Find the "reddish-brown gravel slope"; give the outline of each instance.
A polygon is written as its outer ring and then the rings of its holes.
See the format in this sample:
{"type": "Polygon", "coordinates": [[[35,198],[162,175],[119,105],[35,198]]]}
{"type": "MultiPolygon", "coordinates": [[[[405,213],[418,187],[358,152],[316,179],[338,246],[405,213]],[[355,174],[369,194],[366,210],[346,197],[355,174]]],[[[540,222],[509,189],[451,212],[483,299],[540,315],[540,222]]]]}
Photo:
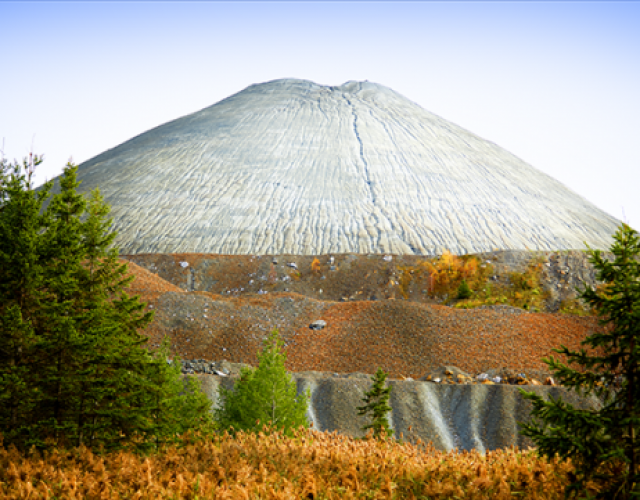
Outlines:
{"type": "Polygon", "coordinates": [[[393,378],[408,377],[419,378],[443,365],[452,365],[470,373],[505,368],[531,373],[549,371],[540,358],[559,355],[550,350],[563,344],[574,350],[579,349],[582,340],[599,327],[596,318],[544,313],[531,313],[504,306],[467,310],[400,300],[345,302],[323,301],[291,293],[275,293],[235,297],[202,292],[187,292],[130,262],[129,269],[137,277],[129,291],[140,296],[156,314],[153,323],[144,331],[150,338],[150,348],[156,347],[165,335],[170,338],[173,352],[185,359],[226,360],[237,363],[257,364],[257,354],[267,333],[277,327],[286,345],[287,358],[286,365],[290,371],[358,372],[373,373],[379,366],[393,378]],[[311,330],[308,324],[321,318],[328,324],[323,330],[311,330]]]}

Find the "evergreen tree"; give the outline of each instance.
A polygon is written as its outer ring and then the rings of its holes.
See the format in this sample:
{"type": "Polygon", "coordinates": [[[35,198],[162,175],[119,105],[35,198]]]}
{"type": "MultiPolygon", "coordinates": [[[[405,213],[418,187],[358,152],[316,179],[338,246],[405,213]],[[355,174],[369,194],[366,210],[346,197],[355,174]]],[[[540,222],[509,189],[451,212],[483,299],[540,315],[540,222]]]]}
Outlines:
{"type": "Polygon", "coordinates": [[[30,181],[37,159],[25,164],[26,176],[15,165],[13,175],[3,175],[0,211],[0,419],[0,428],[6,443],[24,448],[34,445],[45,448],[48,440],[59,446],[86,445],[95,449],[102,445],[107,449],[133,445],[145,450],[189,428],[197,420],[191,413],[198,413],[204,429],[209,413],[201,395],[195,396],[189,391],[197,389],[194,380],[185,386],[178,383],[179,373],[169,372],[166,361],[150,355],[143,345],[148,339],[137,331],[146,326],[154,317],[136,297],[129,297],[124,290],[135,277],[127,275],[127,265],[119,262],[117,248],[110,248],[116,235],[107,231],[112,222],[106,218],[109,210],[96,189],[88,203],[77,192],[76,167],[68,164],[60,181],[60,193],[54,196],[46,209],[42,208],[53,184],[48,183],[38,192],[33,190],[30,181]],[[166,415],[173,410],[188,410],[188,417],[166,415]],[[161,394],[162,404],[151,399],[151,394],[161,394]]]}
{"type": "Polygon", "coordinates": [[[214,418],[220,430],[259,432],[264,424],[272,425],[278,429],[283,428],[286,435],[293,436],[292,430],[301,426],[308,427],[306,413],[310,396],[309,392],[297,397],[296,381],[285,371],[286,353],[281,352],[284,343],[279,338],[278,332],[275,328],[264,342],[262,352],[258,354],[259,365],[256,369],[242,368],[240,379],[235,382],[232,392],[221,386],[219,391],[221,398],[220,406],[214,410],[214,418]]]}
{"type": "Polygon", "coordinates": [[[148,373],[149,377],[148,389],[144,392],[145,405],[151,418],[148,434],[153,437],[148,443],[148,447],[157,450],[164,445],[179,442],[179,436],[190,430],[197,430],[206,436],[212,434],[215,429],[211,411],[211,402],[203,392],[199,381],[195,375],[183,376],[181,372],[181,361],[179,356],[175,356],[173,360],[169,360],[169,342],[166,336],[160,347],[153,355],[153,360],[150,364],[148,373]]]}
{"type": "Polygon", "coordinates": [[[639,472],[640,444],[638,433],[640,426],[640,272],[640,241],[635,231],[623,223],[613,237],[615,242],[610,250],[616,258],[610,262],[603,258],[599,250],[594,251],[589,248],[590,261],[597,270],[597,279],[607,284],[603,290],[597,291],[587,286],[580,295],[602,316],[599,323],[606,326],[603,333],[593,333],[581,343],[599,349],[604,355],[590,355],[582,348],[579,353],[562,346],[554,351],[567,356],[568,361],[584,367],[581,371],[572,369],[552,357],[544,360],[555,373],[561,384],[585,395],[593,392],[605,402],[599,411],[578,410],[560,399],[547,401],[531,392],[520,391],[533,405],[532,416],[542,418],[542,426],[520,423],[523,435],[531,437],[538,446],[538,453],[550,457],[571,458],[576,467],[576,478],[566,490],[566,497],[583,492],[587,481],[595,481],[604,487],[597,498],[612,499],[640,498],[640,476],[639,472]]]}
{"type": "Polygon", "coordinates": [[[33,429],[33,444],[43,444],[34,440],[49,438],[62,446],[104,444],[108,447],[118,447],[135,439],[146,424],[146,409],[135,404],[136,394],[144,389],[143,379],[148,357],[142,346],[147,339],[137,331],[152,321],[153,313],[143,313],[145,305],[136,297],[130,298],[123,290],[133,279],[132,275],[126,279],[127,265],[118,263],[118,248],[109,248],[116,234],[106,232],[112,221],[106,219],[109,209],[103,202],[98,189],[93,192],[89,203],[77,192],[76,167],[68,164],[60,181],[60,193],[55,195],[46,209],[51,222],[42,236],[40,257],[49,264],[43,275],[43,284],[49,296],[47,301],[42,303],[38,314],[41,319],[35,361],[38,368],[38,385],[42,398],[37,409],[38,418],[37,427],[33,429]]]}
{"type": "Polygon", "coordinates": [[[468,284],[465,279],[463,279],[458,288],[458,292],[457,297],[459,299],[467,299],[471,297],[472,296],[472,292],[468,284]]]}
{"type": "Polygon", "coordinates": [[[357,407],[360,415],[365,415],[370,412],[373,414],[372,423],[363,427],[363,430],[373,429],[374,437],[379,438],[383,433],[389,438],[394,432],[390,429],[386,414],[393,409],[388,404],[388,402],[392,388],[391,386],[384,388],[387,375],[380,367],[377,371],[372,378],[373,385],[371,390],[365,393],[363,400],[366,404],[362,407],[357,407]]]}
{"type": "Polygon", "coordinates": [[[30,156],[29,160],[11,165],[2,158],[0,162],[0,404],[0,431],[4,433],[5,442],[24,442],[28,437],[33,411],[41,396],[34,383],[35,374],[31,366],[36,340],[36,313],[47,295],[42,289],[42,270],[49,264],[40,258],[41,239],[38,235],[50,224],[46,214],[40,214],[40,207],[49,194],[52,184],[48,182],[37,195],[32,190],[32,177],[34,170],[43,160],[37,156],[30,156]]]}

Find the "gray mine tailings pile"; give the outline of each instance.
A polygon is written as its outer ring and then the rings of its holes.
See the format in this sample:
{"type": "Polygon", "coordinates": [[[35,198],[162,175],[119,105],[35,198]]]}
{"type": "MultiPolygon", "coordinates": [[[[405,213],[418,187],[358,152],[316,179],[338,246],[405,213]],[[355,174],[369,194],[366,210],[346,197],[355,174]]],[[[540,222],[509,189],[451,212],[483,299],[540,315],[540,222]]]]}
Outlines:
{"type": "Polygon", "coordinates": [[[446,249],[455,254],[475,253],[499,250],[543,250],[584,249],[584,241],[593,248],[608,249],[618,221],[553,179],[503,149],[431,113],[387,87],[370,82],[348,82],[340,86],[323,86],[304,80],[283,79],[254,85],[209,107],[152,129],[82,164],[77,172],[84,193],[98,186],[111,209],[118,236],[115,243],[123,254],[192,252],[213,254],[312,255],[336,253],[437,255],[446,249]]]}

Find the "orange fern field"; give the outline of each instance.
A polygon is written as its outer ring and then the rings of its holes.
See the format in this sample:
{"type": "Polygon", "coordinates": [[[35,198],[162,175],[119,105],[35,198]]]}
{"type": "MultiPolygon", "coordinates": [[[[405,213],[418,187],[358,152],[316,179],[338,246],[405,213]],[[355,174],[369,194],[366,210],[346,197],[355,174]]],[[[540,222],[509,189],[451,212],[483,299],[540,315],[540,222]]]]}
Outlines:
{"type": "Polygon", "coordinates": [[[562,498],[574,469],[570,462],[539,459],[533,451],[521,452],[514,448],[480,454],[475,451],[443,454],[419,441],[416,446],[391,439],[376,440],[370,437],[358,440],[335,433],[325,433],[301,428],[290,438],[265,426],[258,435],[239,433],[233,439],[226,433],[209,440],[196,440],[186,436],[183,447],[171,447],[159,454],[146,457],[126,452],[97,455],[84,448],[68,451],[54,450],[41,455],[34,452],[26,456],[13,449],[0,449],[0,499],[134,499],[138,500],[177,499],[349,499],[353,498],[442,499],[447,498],[495,500],[517,498],[546,500],[562,498]]]}

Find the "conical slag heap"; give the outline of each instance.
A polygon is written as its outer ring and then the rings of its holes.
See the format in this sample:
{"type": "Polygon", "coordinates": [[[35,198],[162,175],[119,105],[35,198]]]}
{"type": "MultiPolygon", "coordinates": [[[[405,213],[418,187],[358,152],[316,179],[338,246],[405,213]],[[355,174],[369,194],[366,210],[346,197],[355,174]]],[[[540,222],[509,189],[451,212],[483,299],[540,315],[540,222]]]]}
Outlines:
{"type": "Polygon", "coordinates": [[[350,82],[338,87],[321,86],[308,81],[285,79],[254,85],[208,108],[157,127],[82,164],[77,171],[83,193],[98,186],[111,209],[121,253],[311,254],[352,253],[440,254],[445,249],[457,254],[505,249],[558,250],[564,249],[609,248],[618,221],[553,179],[503,149],[427,111],[387,87],[367,82],[350,82]]]}

